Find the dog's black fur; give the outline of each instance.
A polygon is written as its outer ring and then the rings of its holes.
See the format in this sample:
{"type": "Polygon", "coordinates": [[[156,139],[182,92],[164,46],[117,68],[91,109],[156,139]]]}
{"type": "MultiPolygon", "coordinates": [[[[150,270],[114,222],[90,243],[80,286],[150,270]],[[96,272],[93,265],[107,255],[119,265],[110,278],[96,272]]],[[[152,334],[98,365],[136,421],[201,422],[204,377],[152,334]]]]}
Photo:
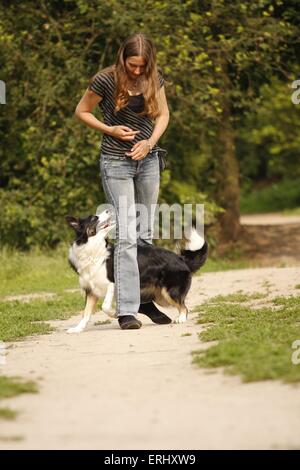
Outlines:
{"type": "MultiPolygon", "coordinates": [[[[141,304],[138,312],[151,316],[151,312],[155,315],[164,315],[155,305],[153,301],[162,306],[175,306],[185,322],[187,314],[187,309],[185,305],[185,299],[191,286],[192,274],[196,271],[205,263],[208,253],[208,245],[193,228],[190,234],[194,241],[187,240],[185,248],[178,254],[164,248],[148,244],[137,244],[137,258],[140,275],[140,288],[141,304]]],[[[99,266],[105,265],[104,275],[94,282],[107,284],[115,282],[114,275],[114,255],[115,245],[107,241],[107,237],[110,227],[110,220],[103,212],[104,222],[100,222],[102,216],[89,216],[85,218],[66,217],[67,222],[73,227],[76,233],[76,238],[70,250],[69,262],[79,275],[76,257],[76,246],[82,250],[91,237],[100,236],[98,245],[103,261],[99,266]],[[100,232],[103,231],[103,238],[100,232]]],[[[89,286],[89,282],[83,287],[88,295],[98,296],[89,286]]],[[[166,319],[170,320],[166,315],[166,319]]]]}
{"type": "MultiPolygon", "coordinates": [[[[180,255],[166,249],[152,245],[137,245],[137,257],[140,275],[141,303],[149,302],[155,299],[153,295],[149,294],[149,287],[166,288],[169,295],[177,304],[182,304],[190,288],[193,273],[199,269],[205,262],[208,254],[208,246],[206,241],[202,248],[196,251],[182,250],[180,255]]],[[[114,245],[108,244],[107,248],[110,254],[106,261],[107,275],[110,282],[114,282],[114,245]]]]}

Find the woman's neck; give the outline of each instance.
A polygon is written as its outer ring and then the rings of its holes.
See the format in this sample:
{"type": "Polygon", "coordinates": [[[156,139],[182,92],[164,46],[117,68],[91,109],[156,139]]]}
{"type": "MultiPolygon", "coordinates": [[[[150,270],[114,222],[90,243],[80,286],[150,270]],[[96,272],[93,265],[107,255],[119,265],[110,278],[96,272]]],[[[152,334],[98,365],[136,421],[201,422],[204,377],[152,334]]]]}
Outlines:
{"type": "Polygon", "coordinates": [[[143,84],[143,80],[141,77],[137,77],[136,80],[129,78],[128,81],[128,91],[130,95],[134,95],[141,94],[142,92],[143,84]]]}

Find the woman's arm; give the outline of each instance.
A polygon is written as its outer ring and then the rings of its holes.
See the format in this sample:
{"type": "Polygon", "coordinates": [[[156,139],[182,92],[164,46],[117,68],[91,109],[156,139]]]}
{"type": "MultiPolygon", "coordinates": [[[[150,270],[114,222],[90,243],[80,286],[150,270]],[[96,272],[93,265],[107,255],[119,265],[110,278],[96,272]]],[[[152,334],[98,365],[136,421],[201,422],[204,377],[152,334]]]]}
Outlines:
{"type": "Polygon", "coordinates": [[[167,128],[169,120],[169,111],[166,98],[164,85],[159,90],[158,98],[159,108],[159,114],[156,119],[155,124],[151,138],[149,139],[151,148],[153,148],[167,128]]]}
{"type": "Polygon", "coordinates": [[[78,104],[74,113],[76,117],[90,127],[95,129],[103,133],[110,133],[110,126],[105,125],[105,124],[97,119],[92,113],[95,107],[102,101],[102,97],[87,88],[87,89],[78,104]]]}
{"type": "Polygon", "coordinates": [[[92,91],[88,88],[79,102],[74,113],[76,117],[90,127],[99,131],[113,136],[119,139],[124,140],[133,140],[139,131],[134,131],[126,126],[109,126],[102,122],[97,119],[92,113],[93,109],[102,101],[102,97],[92,91]]]}
{"type": "Polygon", "coordinates": [[[157,142],[166,129],[168,125],[169,119],[169,111],[166,98],[164,86],[162,86],[159,91],[158,98],[159,110],[159,114],[156,119],[155,124],[151,138],[147,140],[142,140],[134,144],[130,152],[126,152],[125,154],[130,157],[134,160],[139,160],[145,157],[148,153],[154,146],[157,142]]]}

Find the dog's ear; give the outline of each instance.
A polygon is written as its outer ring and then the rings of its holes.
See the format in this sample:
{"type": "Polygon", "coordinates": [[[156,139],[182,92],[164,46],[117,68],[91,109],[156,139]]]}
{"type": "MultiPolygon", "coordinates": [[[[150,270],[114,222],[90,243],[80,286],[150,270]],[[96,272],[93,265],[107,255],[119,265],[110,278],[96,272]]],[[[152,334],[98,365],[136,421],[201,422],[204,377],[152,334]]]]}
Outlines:
{"type": "Polygon", "coordinates": [[[80,226],[79,219],[75,217],[68,215],[64,217],[66,221],[75,231],[78,230],[79,226],[80,226]]]}

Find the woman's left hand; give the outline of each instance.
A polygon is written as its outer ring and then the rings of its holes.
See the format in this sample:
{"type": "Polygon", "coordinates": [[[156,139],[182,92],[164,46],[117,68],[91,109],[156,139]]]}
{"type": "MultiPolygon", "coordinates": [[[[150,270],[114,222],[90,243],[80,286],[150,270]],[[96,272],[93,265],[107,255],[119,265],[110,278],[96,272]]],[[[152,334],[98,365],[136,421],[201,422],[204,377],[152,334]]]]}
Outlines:
{"type": "Polygon", "coordinates": [[[127,152],[125,153],[126,155],[131,157],[134,160],[140,160],[142,159],[149,153],[150,149],[148,140],[142,140],[133,145],[131,152],[127,152]]]}

